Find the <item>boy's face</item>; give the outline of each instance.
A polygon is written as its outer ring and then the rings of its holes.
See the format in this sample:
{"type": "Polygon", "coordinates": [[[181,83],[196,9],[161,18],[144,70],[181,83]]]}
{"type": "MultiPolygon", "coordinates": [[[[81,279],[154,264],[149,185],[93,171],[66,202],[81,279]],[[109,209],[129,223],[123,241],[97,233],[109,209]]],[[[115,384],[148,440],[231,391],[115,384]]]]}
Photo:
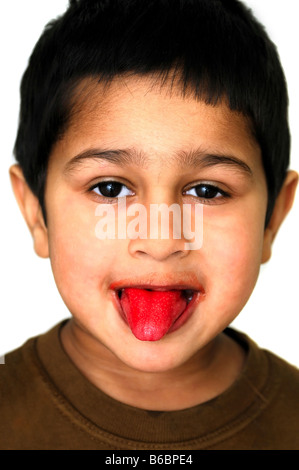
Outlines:
{"type": "Polygon", "coordinates": [[[253,290],[263,258],[264,226],[267,202],[267,190],[259,146],[251,135],[248,123],[242,115],[230,111],[224,103],[214,107],[153,86],[148,78],[117,79],[104,93],[101,84],[90,91],[77,109],[63,138],[56,144],[50,159],[46,189],[46,204],[48,223],[48,243],[53,272],[59,290],[74,319],[74,325],[79,333],[83,330],[94,345],[103,345],[125,364],[137,369],[147,371],[161,371],[177,367],[192,357],[218,335],[240,312],[253,290]],[[185,250],[183,239],[112,239],[100,240],[94,232],[99,219],[95,214],[99,204],[117,204],[118,197],[126,196],[127,207],[134,203],[142,204],[148,209],[151,204],[190,204],[194,211],[195,204],[203,204],[203,244],[199,250],[185,250]],[[158,286],[177,285],[200,286],[200,298],[192,313],[181,326],[158,341],[140,341],[134,335],[119,311],[115,286],[135,286],[139,283],[158,286]],[[114,158],[92,158],[92,154],[113,151],[114,158]],[[116,181],[124,186],[96,186],[105,181],[116,181]],[[89,151],[89,157],[71,162],[74,157],[89,151]],[[104,196],[111,187],[114,192],[108,201],[104,196]]]}

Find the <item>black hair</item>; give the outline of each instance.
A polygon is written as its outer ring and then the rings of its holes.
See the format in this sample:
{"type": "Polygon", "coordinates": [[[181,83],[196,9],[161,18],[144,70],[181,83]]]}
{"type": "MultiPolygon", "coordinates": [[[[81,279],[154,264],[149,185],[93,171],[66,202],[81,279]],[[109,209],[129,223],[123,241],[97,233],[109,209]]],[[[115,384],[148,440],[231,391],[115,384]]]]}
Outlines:
{"type": "Polygon", "coordinates": [[[180,83],[183,94],[191,91],[196,99],[204,99],[207,104],[215,105],[225,96],[231,109],[249,117],[255,137],[261,149],[268,188],[268,205],[266,217],[266,226],[270,218],[276,198],[283,183],[289,163],[290,141],[288,122],[288,100],[286,83],[276,48],[261,25],[246,6],[237,0],[72,0],[65,14],[47,25],[32,54],[21,84],[21,104],[19,128],[15,146],[15,156],[21,167],[28,185],[39,200],[45,219],[46,215],[44,197],[48,160],[53,146],[65,131],[71,111],[72,96],[77,85],[85,76],[108,82],[119,75],[129,73],[138,75],[155,74],[163,81],[172,73],[180,77],[180,83]]]}

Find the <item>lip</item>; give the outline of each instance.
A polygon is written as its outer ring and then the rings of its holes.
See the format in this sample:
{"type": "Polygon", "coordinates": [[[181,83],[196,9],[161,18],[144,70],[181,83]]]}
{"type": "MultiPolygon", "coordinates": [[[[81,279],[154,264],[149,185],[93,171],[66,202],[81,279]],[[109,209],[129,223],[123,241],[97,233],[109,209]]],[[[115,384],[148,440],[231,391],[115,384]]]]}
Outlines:
{"type": "Polygon", "coordinates": [[[135,288],[159,291],[178,290],[193,290],[193,296],[186,308],[173,324],[166,334],[168,334],[177,330],[185,324],[192,315],[198,305],[205,297],[205,291],[202,285],[196,280],[195,282],[187,283],[180,280],[177,282],[170,283],[165,280],[158,284],[154,284],[150,282],[145,282],[142,280],[134,280],[133,282],[129,282],[129,280],[120,280],[122,281],[113,282],[110,286],[113,302],[120,316],[128,326],[127,318],[123,311],[118,293],[121,290],[125,288],[135,288]]]}
{"type": "Polygon", "coordinates": [[[192,290],[198,292],[205,293],[203,286],[198,282],[193,273],[189,273],[182,277],[174,279],[173,275],[167,275],[159,279],[159,282],[156,281],[159,275],[151,276],[156,278],[154,283],[151,279],[140,278],[136,279],[125,279],[117,281],[111,283],[109,287],[110,290],[118,291],[125,288],[137,288],[144,289],[161,291],[174,290],[192,290]]]}

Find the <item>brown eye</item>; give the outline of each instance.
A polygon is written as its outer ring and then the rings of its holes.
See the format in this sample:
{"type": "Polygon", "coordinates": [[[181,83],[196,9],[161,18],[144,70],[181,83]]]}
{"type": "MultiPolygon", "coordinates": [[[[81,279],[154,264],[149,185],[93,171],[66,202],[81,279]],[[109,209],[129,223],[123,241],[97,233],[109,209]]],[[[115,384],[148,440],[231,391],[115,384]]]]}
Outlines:
{"type": "Polygon", "coordinates": [[[99,183],[91,188],[91,191],[93,191],[100,196],[107,198],[115,198],[119,197],[130,196],[132,193],[132,191],[128,189],[125,185],[119,182],[115,181],[105,181],[99,183]]]}
{"type": "Polygon", "coordinates": [[[215,200],[215,203],[230,197],[230,195],[222,190],[220,190],[217,186],[210,184],[203,183],[194,186],[186,191],[185,190],[185,194],[190,196],[190,195],[197,198],[203,202],[204,203],[209,203],[207,202],[213,203],[213,200],[215,200]]]}
{"type": "Polygon", "coordinates": [[[217,197],[220,193],[219,189],[217,187],[210,185],[199,185],[194,187],[197,196],[202,198],[209,199],[217,197]]]}
{"type": "Polygon", "coordinates": [[[223,192],[217,187],[212,185],[206,184],[199,184],[188,190],[186,193],[187,194],[201,198],[206,199],[211,199],[223,194],[223,192]]]}

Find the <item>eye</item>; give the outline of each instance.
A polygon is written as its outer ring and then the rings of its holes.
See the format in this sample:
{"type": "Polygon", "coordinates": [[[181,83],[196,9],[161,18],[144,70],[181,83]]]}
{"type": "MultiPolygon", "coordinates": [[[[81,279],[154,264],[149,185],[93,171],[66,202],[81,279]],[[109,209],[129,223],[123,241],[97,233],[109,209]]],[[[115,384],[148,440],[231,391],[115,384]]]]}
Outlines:
{"type": "Polygon", "coordinates": [[[134,193],[122,183],[115,181],[105,181],[97,184],[91,187],[90,190],[100,196],[111,199],[114,198],[118,198],[128,196],[130,196],[134,193]]]}
{"type": "Polygon", "coordinates": [[[190,195],[205,200],[209,200],[218,199],[222,198],[229,197],[229,194],[220,189],[216,186],[209,184],[203,183],[195,186],[186,191],[185,192],[186,195],[190,195]]]}

